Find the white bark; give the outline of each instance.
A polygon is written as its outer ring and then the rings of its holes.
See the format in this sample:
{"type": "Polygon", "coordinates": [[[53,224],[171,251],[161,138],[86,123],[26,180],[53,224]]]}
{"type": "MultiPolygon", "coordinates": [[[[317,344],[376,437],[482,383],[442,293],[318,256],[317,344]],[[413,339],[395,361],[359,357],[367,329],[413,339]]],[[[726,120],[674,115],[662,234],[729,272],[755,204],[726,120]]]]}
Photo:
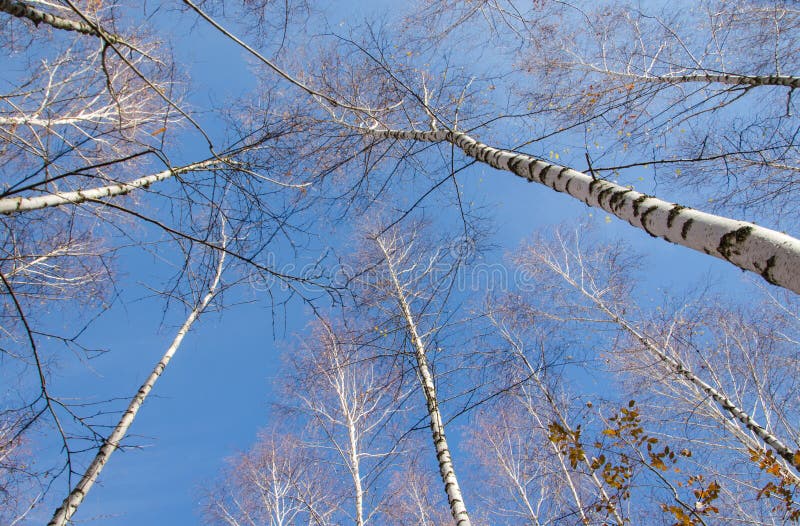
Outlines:
{"type": "Polygon", "coordinates": [[[611,309],[597,292],[589,290],[576,280],[560,265],[546,256],[541,256],[541,260],[570,285],[593,303],[600,312],[628,333],[637,341],[653,356],[660,361],[673,372],[688,381],[695,389],[714,400],[722,409],[752,432],[761,440],[776,451],[779,456],[793,466],[798,467],[795,461],[795,451],[785,444],[782,440],[759,423],[747,412],[736,404],[723,392],[704,381],[678,359],[670,355],[656,345],[630,323],[611,309]]]}
{"type": "Polygon", "coordinates": [[[172,343],[134,397],[112,433],[106,440],[85,472],[81,479],[56,511],[48,526],[65,526],[76,511],[91,488],[114,451],[118,448],[146,398],[176,352],[195,321],[208,305],[216,294],[220,280],[225,258],[225,252],[221,250],[216,272],[207,292],[191,312],[176,335],[172,343]]]}
{"type": "Polygon", "coordinates": [[[356,520],[356,526],[364,526],[364,519],[363,508],[364,494],[360,470],[360,462],[358,436],[355,422],[348,418],[347,424],[348,428],[349,451],[351,475],[354,483],[356,520]]]}
{"type": "Polygon", "coordinates": [[[722,392],[698,377],[686,366],[676,359],[670,356],[655,345],[645,336],[638,331],[625,320],[613,313],[603,303],[598,303],[599,308],[616,323],[628,332],[645,348],[675,373],[684,378],[696,388],[719,404],[723,410],[727,412],[757,436],[766,444],[774,449],[777,454],[793,466],[798,467],[795,458],[795,452],[776,436],[752,418],[748,413],[738,406],[722,392]]]}
{"type": "Polygon", "coordinates": [[[392,261],[392,255],[379,237],[376,241],[385,258],[394,290],[394,295],[397,300],[415,351],[415,355],[419,377],[425,398],[434,445],[436,450],[440,473],[444,485],[452,515],[457,526],[471,526],[471,522],[466,508],[454,468],[450,451],[447,443],[444,424],[438,406],[438,401],[435,389],[433,377],[427,363],[425,344],[420,336],[403,287],[400,282],[392,261]]]}
{"type": "Polygon", "coordinates": [[[94,201],[99,199],[124,195],[136,189],[149,187],[151,184],[162,181],[183,173],[206,169],[226,162],[225,159],[214,158],[177,168],[165,170],[151,175],[141,177],[125,183],[118,183],[89,189],[66,192],[58,192],[53,194],[28,198],[20,197],[0,199],[0,214],[6,215],[68,204],[78,204],[88,201],[94,201]]]}
{"type": "MultiPolygon", "coordinates": [[[[570,434],[574,433],[564,413],[546,384],[542,381],[539,371],[529,361],[519,340],[513,336],[504,324],[489,314],[489,318],[495,326],[502,337],[510,346],[513,351],[521,360],[528,374],[537,386],[549,405],[553,415],[557,418],[561,426],[570,434]]],[[[588,474],[601,497],[608,507],[617,525],[622,526],[625,522],[610,497],[587,456],[583,454],[581,460],[586,467],[588,474]]],[[[548,441],[554,450],[578,508],[583,523],[588,524],[589,520],[585,513],[580,497],[564,458],[564,454],[556,443],[552,441],[548,441]]],[[[532,397],[527,393],[527,389],[523,386],[522,391],[526,396],[525,405],[529,413],[536,418],[542,429],[547,428],[540,419],[538,413],[532,406],[532,397]]]]}
{"type": "Polygon", "coordinates": [[[433,142],[448,142],[456,146],[469,156],[497,169],[511,172],[531,182],[537,182],[560,192],[566,193],[590,206],[602,209],[645,231],[652,236],[726,260],[742,269],[757,273],[770,283],[800,293],[800,240],[785,234],[750,223],[703,212],[659,199],[608,181],[522,153],[494,148],[478,141],[463,132],[441,131],[363,130],[374,137],[433,142]]]}
{"type": "Polygon", "coordinates": [[[338,454],[353,483],[347,491],[347,502],[354,506],[349,514],[355,526],[362,526],[371,522],[373,517],[381,512],[381,505],[370,498],[370,480],[364,473],[369,472],[374,462],[382,462],[395,453],[394,444],[388,449],[382,449],[379,440],[381,431],[397,409],[391,398],[392,390],[386,382],[385,371],[377,371],[372,357],[362,354],[359,344],[346,332],[338,332],[327,320],[320,320],[319,330],[314,332],[313,341],[319,341],[319,346],[306,347],[305,357],[295,364],[297,377],[289,384],[326,437],[326,444],[316,444],[314,448],[331,449],[338,454]],[[347,333],[347,339],[341,339],[347,333]]]}
{"type": "Polygon", "coordinates": [[[106,41],[113,44],[119,41],[119,37],[101,30],[99,27],[94,27],[84,22],[72,20],[45,12],[30,6],[25,3],[11,0],[0,0],[0,10],[18,18],[26,18],[30,20],[37,26],[41,23],[45,24],[57,29],[72,31],[92,36],[101,37],[106,41]]]}
{"type": "Polygon", "coordinates": [[[679,75],[650,76],[631,75],[628,77],[640,82],[653,83],[653,82],[676,83],[701,82],[710,83],[718,83],[737,86],[765,86],[769,85],[778,86],[785,86],[793,89],[800,88],[800,77],[784,75],[762,76],[756,76],[732,74],[715,74],[697,73],[699,74],[679,75]]]}

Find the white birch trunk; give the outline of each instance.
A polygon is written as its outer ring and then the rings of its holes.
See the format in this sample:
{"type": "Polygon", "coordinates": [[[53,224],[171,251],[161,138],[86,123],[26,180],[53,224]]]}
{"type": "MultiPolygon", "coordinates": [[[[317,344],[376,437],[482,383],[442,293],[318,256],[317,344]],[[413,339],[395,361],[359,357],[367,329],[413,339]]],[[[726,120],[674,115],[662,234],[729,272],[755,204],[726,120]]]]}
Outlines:
{"type": "Polygon", "coordinates": [[[800,88],[800,77],[788,75],[769,75],[765,76],[736,74],[732,73],[697,73],[682,75],[657,75],[637,74],[619,71],[608,70],[591,64],[587,69],[606,75],[628,79],[634,82],[647,83],[665,83],[669,84],[688,83],[714,83],[737,86],[784,86],[793,89],[800,88]]]}
{"type": "Polygon", "coordinates": [[[354,485],[355,496],[356,526],[364,526],[363,504],[364,494],[360,472],[360,461],[358,447],[358,439],[356,425],[352,419],[348,417],[347,422],[349,443],[350,467],[352,477],[354,485]]]}
{"type": "Polygon", "coordinates": [[[662,362],[677,375],[681,376],[701,392],[713,399],[722,409],[752,432],[790,465],[796,468],[800,467],[795,457],[797,451],[793,450],[776,436],[759,423],[748,413],[737,405],[723,392],[717,389],[700,378],[690,369],[679,360],[671,356],[654,344],[625,319],[613,312],[601,298],[586,289],[555,263],[544,261],[568,283],[595,304],[598,309],[611,320],[626,331],[657,359],[662,362]]]}
{"type": "Polygon", "coordinates": [[[686,366],[657,347],[646,337],[640,333],[625,320],[613,313],[602,304],[598,303],[601,309],[607,316],[633,336],[645,348],[675,373],[684,378],[700,391],[711,398],[736,420],[740,422],[766,444],[775,450],[777,454],[792,466],[796,468],[800,467],[795,457],[796,453],[775,435],[760,424],[722,392],[712,386],[697,376],[686,366]]]}
{"type": "Polygon", "coordinates": [[[0,10],[18,18],[26,18],[30,20],[37,26],[41,23],[46,24],[54,28],[63,30],[72,31],[91,36],[101,37],[106,41],[113,44],[119,42],[119,37],[113,34],[107,33],[84,22],[77,21],[51,14],[46,12],[32,7],[23,2],[8,0],[0,0],[0,10]]]}
{"type": "Polygon", "coordinates": [[[785,234],[753,224],[703,212],[653,197],[605,180],[522,153],[494,148],[478,141],[462,132],[440,131],[365,130],[362,132],[376,137],[431,142],[448,142],[460,148],[466,155],[500,170],[509,171],[531,182],[537,182],[560,192],[568,194],[590,206],[602,209],[656,237],[726,260],[742,269],[757,273],[770,283],[800,293],[800,240],[785,234]]]}
{"type": "Polygon", "coordinates": [[[657,77],[635,77],[642,82],[656,82],[675,83],[696,82],[719,83],[728,85],[745,86],[765,86],[769,85],[778,86],[785,86],[793,89],[800,88],[800,77],[784,75],[762,76],[756,76],[732,74],[692,74],[688,75],[669,75],[657,77]]]}
{"type": "Polygon", "coordinates": [[[154,183],[162,181],[183,173],[206,169],[216,165],[226,163],[225,159],[214,158],[177,168],[165,170],[151,175],[141,177],[125,183],[120,183],[82,190],[63,192],[28,198],[20,197],[0,199],[0,214],[7,215],[67,204],[78,204],[88,201],[95,201],[99,199],[124,195],[134,190],[148,187],[154,183]]]}
{"type": "Polygon", "coordinates": [[[381,239],[376,239],[377,243],[383,253],[386,260],[394,291],[409,333],[415,352],[419,377],[426,401],[433,441],[436,451],[440,474],[444,485],[452,515],[457,526],[471,526],[471,522],[466,508],[454,468],[450,451],[447,443],[444,424],[438,406],[438,401],[434,384],[434,380],[427,363],[425,345],[418,332],[417,327],[404,291],[393,265],[391,256],[381,239]]]}
{"type": "Polygon", "coordinates": [[[215,275],[206,294],[191,312],[176,335],[172,343],[134,397],[112,433],[106,440],[85,472],[75,487],[56,511],[48,526],[65,526],[82,502],[96,480],[112,454],[118,447],[154,385],[180,346],[182,341],[195,321],[216,295],[222,272],[225,256],[225,252],[221,252],[215,275]]]}

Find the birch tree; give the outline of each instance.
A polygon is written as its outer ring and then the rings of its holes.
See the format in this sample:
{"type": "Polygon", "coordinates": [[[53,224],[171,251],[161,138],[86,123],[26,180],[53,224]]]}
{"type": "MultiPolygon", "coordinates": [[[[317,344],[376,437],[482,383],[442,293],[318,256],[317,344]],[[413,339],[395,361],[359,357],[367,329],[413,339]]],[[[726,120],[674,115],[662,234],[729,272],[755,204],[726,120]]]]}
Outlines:
{"type": "Polygon", "coordinates": [[[207,523],[234,526],[286,525],[304,523],[318,526],[331,524],[331,514],[335,506],[330,489],[322,485],[326,481],[324,470],[313,460],[314,456],[298,438],[290,435],[264,432],[250,451],[238,455],[230,460],[222,482],[210,491],[204,504],[207,523]]]}
{"type": "Polygon", "coordinates": [[[369,234],[358,260],[368,271],[362,274],[357,272],[351,279],[356,287],[361,308],[373,313],[376,332],[382,335],[399,334],[399,347],[387,351],[402,354],[409,360],[425,403],[426,413],[425,419],[431,431],[432,447],[436,454],[439,474],[455,524],[471,524],[462,491],[455,469],[452,450],[447,438],[439,391],[436,374],[432,367],[434,355],[429,349],[432,339],[438,330],[437,319],[445,315],[443,310],[457,265],[458,257],[450,261],[452,245],[433,246],[428,253],[420,230],[414,229],[406,236],[397,229],[388,229],[381,234],[369,234]]]}
{"type": "Polygon", "coordinates": [[[493,480],[493,491],[486,494],[497,521],[516,523],[523,517],[532,523],[550,524],[571,516],[577,524],[626,524],[630,519],[630,509],[621,486],[611,484],[589,455],[568,446],[593,429],[587,414],[594,407],[604,407],[586,388],[587,379],[574,380],[584,375],[583,368],[591,369],[594,359],[587,347],[603,345],[607,338],[599,329],[597,334],[590,334],[581,326],[594,317],[579,304],[564,308],[550,298],[547,283],[516,282],[522,290],[537,293],[530,295],[548,307],[546,315],[534,316],[518,298],[519,289],[493,291],[483,308],[491,324],[484,332],[479,344],[484,349],[485,367],[491,371],[490,376],[502,379],[497,395],[476,415],[470,443],[480,461],[481,469],[493,480]]]}
{"type": "MultiPolygon", "coordinates": [[[[485,385],[466,385],[471,358],[439,344],[443,334],[457,332],[449,306],[452,275],[423,284],[447,258],[437,251],[424,256],[395,232],[425,208],[458,218],[442,228],[468,231],[474,218],[470,174],[501,173],[539,184],[525,190],[536,205],[545,186],[567,202],[583,203],[632,225],[633,235],[650,235],[719,259],[794,293],[800,292],[800,243],[796,237],[797,107],[797,10],[790,4],[718,0],[647,6],[622,2],[586,7],[544,0],[522,5],[512,1],[445,2],[405,6],[387,15],[398,29],[368,22],[356,27],[295,2],[194,3],[144,5],[144,12],[100,2],[0,0],[7,79],[0,95],[0,201],[3,354],[14,364],[3,375],[25,372],[27,389],[15,409],[37,422],[46,419],[72,452],[60,414],[81,428],[83,436],[107,441],[49,389],[54,344],[80,348],[80,327],[110,307],[116,260],[133,246],[167,255],[175,266],[164,296],[165,313],[184,301],[195,305],[192,257],[198,249],[226,255],[236,275],[287,285],[289,295],[308,297],[299,285],[316,285],[320,264],[303,277],[278,269],[273,250],[303,261],[305,245],[322,243],[314,229],[381,209],[383,227],[372,235],[371,264],[386,271],[379,279],[370,269],[355,277],[359,316],[376,320],[376,334],[392,333],[381,345],[418,378],[448,503],[457,523],[470,524],[445,427],[461,392],[478,393],[485,385]],[[164,23],[175,21],[183,28],[196,23],[223,36],[253,63],[259,87],[209,114],[191,107],[187,100],[201,88],[169,53],[170,46],[192,46],[193,33],[163,31],[164,23]],[[65,311],[75,334],[51,334],[45,325],[65,311]],[[223,217],[231,233],[224,247],[212,235],[223,217]]],[[[661,324],[632,319],[633,303],[571,273],[584,260],[567,250],[568,269],[557,256],[534,250],[525,254],[571,287],[582,312],[601,317],[620,339],[610,347],[620,356],[624,347],[663,378],[640,380],[659,395],[676,399],[725,433],[748,467],[781,478],[761,494],[790,492],[796,472],[793,406],[772,396],[791,389],[760,380],[758,371],[773,370],[756,348],[764,344],[784,359],[788,337],[747,331],[746,321],[726,327],[724,314],[703,312],[712,321],[699,325],[678,316],[661,324]],[[711,344],[720,352],[706,363],[692,358],[711,344]],[[730,365],[740,358],[751,365],[749,371],[730,365]],[[713,334],[698,344],[697,329],[713,334]]],[[[376,520],[385,508],[384,495],[368,492],[371,458],[358,434],[382,437],[383,424],[360,426],[365,411],[384,424],[401,403],[364,368],[358,380],[349,377],[352,358],[380,345],[349,335],[332,363],[327,348],[341,346],[339,337],[320,335],[326,367],[309,360],[309,386],[331,394],[319,408],[315,399],[304,400],[348,476],[348,513],[358,525],[376,520]]],[[[513,392],[528,405],[523,414],[544,430],[550,418],[575,445],[578,420],[556,400],[554,386],[543,380],[514,335],[506,335],[504,344],[526,384],[513,392]]],[[[608,505],[614,498],[602,480],[592,478],[591,457],[580,457],[580,484],[565,447],[539,436],[558,479],[557,506],[588,520],[587,494],[608,505]]],[[[527,518],[541,520],[544,498],[523,481],[530,474],[509,469],[527,518]]],[[[626,436],[628,454],[643,454],[643,445],[626,436]]],[[[492,444],[498,463],[517,453],[492,444]]],[[[623,523],[618,506],[609,506],[608,520],[623,523]]],[[[338,284],[324,289],[341,302],[338,284]]]]}
{"type": "Polygon", "coordinates": [[[397,399],[402,397],[402,390],[398,391],[398,378],[390,363],[386,364],[370,355],[369,350],[351,329],[337,326],[323,319],[313,330],[310,340],[293,360],[289,377],[292,381],[284,387],[290,393],[284,404],[306,415],[309,432],[306,447],[309,452],[315,451],[321,461],[340,467],[327,475],[328,480],[341,491],[342,503],[339,508],[344,517],[360,526],[381,521],[387,511],[382,487],[381,465],[390,465],[399,452],[388,431],[397,408],[397,399]]]}
{"type": "Polygon", "coordinates": [[[517,259],[543,286],[536,289],[541,293],[547,291],[531,311],[531,316],[558,316],[557,312],[583,312],[587,324],[613,323],[621,333],[604,360],[612,371],[624,371],[626,392],[648,404],[648,410],[640,412],[646,420],[659,427],[666,436],[675,436],[678,429],[685,429],[688,449],[699,455],[705,450],[716,459],[696,468],[708,478],[714,473],[720,483],[720,509],[739,520],[763,521],[781,508],[794,509],[791,498],[773,507],[760,501],[765,493],[744,489],[771,484],[755,467],[766,450],[777,460],[766,463],[780,466],[781,480],[796,480],[796,445],[794,428],[782,416],[796,411],[791,387],[781,380],[783,375],[768,372],[777,364],[783,371],[787,366],[781,350],[783,337],[775,338],[764,321],[744,322],[740,314],[723,310],[712,316],[687,313],[697,308],[685,304],[674,313],[659,315],[651,322],[634,322],[631,318],[642,309],[631,300],[629,271],[624,249],[582,246],[574,236],[557,237],[554,243],[542,238],[526,247],[517,259]],[[727,468],[732,464],[744,466],[748,476],[732,474],[727,468]],[[774,362],[766,364],[758,357],[766,348],[774,362]],[[561,289],[549,281],[548,275],[564,281],[561,289]],[[737,330],[728,328],[739,323],[737,330]]]}
{"type": "MultiPolygon", "coordinates": [[[[115,450],[119,449],[121,443],[150,392],[179,348],[182,342],[194,323],[218,293],[225,261],[224,252],[220,255],[214,274],[203,295],[192,309],[170,345],[151,373],[131,400],[126,410],[114,429],[98,450],[94,458],[75,486],[54,514],[49,525],[54,526],[62,526],[67,524],[85,498],[106,464],[115,450]]],[[[226,246],[224,228],[222,234],[223,238],[222,247],[226,246]]]]}
{"type": "MultiPolygon", "coordinates": [[[[172,282],[144,285],[163,292],[165,316],[184,302],[195,306],[195,253],[208,250],[228,258],[237,273],[282,280],[262,248],[287,231],[291,207],[273,197],[276,189],[286,187],[280,177],[265,176],[264,165],[245,153],[289,132],[274,122],[263,123],[262,133],[230,139],[235,146],[215,146],[184,100],[184,71],[174,62],[164,41],[147,28],[144,19],[124,18],[117,7],[98,2],[65,2],[2,2],[3,44],[9,50],[2,67],[8,72],[0,99],[0,218],[2,352],[7,358],[1,374],[6,386],[19,379],[19,389],[3,394],[2,407],[31,418],[20,427],[22,435],[51,429],[64,456],[62,465],[41,467],[44,478],[77,475],[84,478],[74,494],[79,502],[125,433],[127,422],[113,438],[92,423],[93,410],[62,396],[51,387],[52,369],[74,353],[79,361],[102,354],[102,349],[88,348],[81,338],[87,327],[122,300],[115,270],[120,255],[137,246],[140,254],[159,253],[172,282]],[[208,152],[194,162],[179,163],[186,127],[207,143],[208,152]],[[78,468],[84,439],[104,452],[86,473],[78,468]],[[231,235],[227,244],[218,243],[215,228],[225,220],[231,235]]],[[[67,521],[77,504],[72,498],[56,522],[67,521]]],[[[302,181],[285,183],[295,192],[304,187],[302,181]]],[[[300,244],[301,228],[293,241],[300,244]]]]}
{"type": "Polygon", "coordinates": [[[798,84],[795,29],[798,23],[797,9],[785,3],[710,1],[688,4],[689,9],[661,6],[638,6],[621,3],[585,8],[550,3],[550,14],[588,25],[593,30],[541,41],[527,53],[524,63],[532,78],[541,78],[541,71],[558,69],[564,88],[569,83],[577,88],[563,90],[562,104],[572,104],[573,123],[592,121],[587,128],[586,144],[596,173],[636,182],[636,178],[624,176],[647,165],[649,173],[674,188],[687,185],[702,192],[705,202],[695,201],[688,204],[745,213],[757,210],[783,226],[793,225],[793,217],[771,207],[775,203],[788,204],[794,200],[797,146],[792,134],[797,125],[794,92],[798,84]],[[591,147],[592,143],[609,145],[603,148],[591,147]]]}
{"type": "MultiPolygon", "coordinates": [[[[521,152],[512,147],[506,148],[478,138],[464,130],[464,108],[476,105],[475,96],[468,96],[469,84],[459,93],[449,86],[444,93],[435,94],[436,88],[427,85],[425,79],[438,76],[390,56],[374,39],[363,44],[350,39],[345,41],[373,66],[366,75],[376,84],[383,83],[393,87],[382,91],[396,98],[396,104],[359,102],[371,96],[347,85],[349,79],[338,73],[341,68],[317,76],[319,85],[330,86],[330,94],[283,70],[237,38],[242,46],[299,90],[313,97],[335,123],[355,136],[363,136],[368,143],[376,140],[425,142],[458,149],[469,158],[499,170],[510,172],[528,181],[537,182],[620,218],[648,234],[728,261],[740,268],[759,274],[768,282],[799,292],[800,288],[794,270],[800,262],[800,245],[796,238],[773,229],[766,229],[751,222],[694,210],[686,204],[658,198],[605,178],[593,168],[590,151],[585,152],[590,165],[584,170],[574,169],[538,155],[521,152]]],[[[554,122],[544,122],[544,138],[575,129],[569,104],[539,110],[539,102],[535,99],[522,117],[551,118],[554,122]]],[[[780,79],[771,82],[751,81],[757,76],[743,71],[736,79],[729,77],[722,83],[742,81],[747,86],[776,84],[785,89],[780,79]]],[[[231,38],[236,38],[207,15],[203,17],[231,38]]],[[[588,126],[595,117],[590,115],[577,121],[588,126]]],[[[499,114],[497,118],[513,122],[513,115],[499,114]]],[[[545,74],[553,68],[541,67],[537,71],[545,74]]],[[[481,128],[480,118],[472,118],[477,128],[481,128]]],[[[526,139],[523,144],[539,141],[535,137],[526,139]]],[[[553,97],[540,97],[545,102],[553,97]]],[[[411,48],[406,56],[414,56],[411,48]]],[[[604,118],[602,111],[597,118],[604,118]]]]}

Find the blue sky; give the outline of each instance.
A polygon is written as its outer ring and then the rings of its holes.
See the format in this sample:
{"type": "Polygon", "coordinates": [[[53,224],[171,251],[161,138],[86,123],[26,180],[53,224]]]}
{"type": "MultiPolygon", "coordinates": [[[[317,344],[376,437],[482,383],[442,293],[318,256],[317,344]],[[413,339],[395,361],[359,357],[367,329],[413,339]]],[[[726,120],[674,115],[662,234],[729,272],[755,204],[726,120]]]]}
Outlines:
{"type": "MultiPolygon", "coordinates": [[[[198,503],[203,492],[216,478],[227,457],[251,446],[259,429],[270,424],[273,380],[279,373],[280,358],[311,320],[309,309],[296,299],[274,313],[269,299],[242,283],[225,293],[225,310],[206,312],[195,326],[142,409],[125,443],[135,446],[115,453],[76,516],[81,524],[125,525],[156,524],[184,525],[199,524],[198,503]]],[[[460,177],[465,202],[483,203],[491,214],[497,249],[486,256],[495,262],[538,229],[562,223],[590,222],[601,236],[622,237],[648,258],[642,281],[654,290],[689,287],[710,277],[717,284],[748,291],[750,279],[726,263],[646,236],[628,225],[564,196],[486,167],[477,167],[460,177]]],[[[185,314],[179,309],[171,309],[164,315],[162,299],[149,293],[142,283],[165,283],[171,274],[155,256],[132,249],[121,252],[117,285],[121,297],[90,328],[85,337],[86,345],[106,348],[113,351],[85,363],[65,356],[55,368],[54,386],[62,393],[90,403],[133,394],[171,341],[185,314]]],[[[191,87],[189,102],[198,112],[223,106],[227,98],[245,95],[256,86],[252,66],[243,51],[201,22],[188,31],[191,15],[167,12],[158,24],[173,35],[177,61],[188,73],[191,87]]],[[[181,161],[207,157],[207,147],[188,129],[180,149],[181,161]]],[[[335,10],[351,13],[340,20],[339,27],[361,23],[366,13],[355,9],[356,3],[338,4],[335,10]]],[[[210,114],[204,122],[221,142],[225,132],[210,114]]],[[[32,516],[31,524],[47,519],[52,509],[44,507],[32,516]]],[[[342,225],[339,233],[326,239],[333,244],[343,241],[349,228],[342,225]]],[[[44,435],[41,440],[55,457],[57,444],[44,435]]],[[[54,485],[53,495],[64,495],[66,482],[62,479],[54,485]]],[[[292,256],[289,252],[276,254],[277,261],[290,262],[292,256]]],[[[166,252],[158,254],[177,264],[178,254],[166,252]]],[[[144,236],[160,237],[160,233],[142,226],[144,236]]],[[[54,326],[65,324],[68,316],[51,320],[54,326]]],[[[659,195],[677,201],[680,196],[659,195]]],[[[114,422],[112,414],[104,422],[114,422]]],[[[114,407],[125,407],[121,400],[114,407]]]]}

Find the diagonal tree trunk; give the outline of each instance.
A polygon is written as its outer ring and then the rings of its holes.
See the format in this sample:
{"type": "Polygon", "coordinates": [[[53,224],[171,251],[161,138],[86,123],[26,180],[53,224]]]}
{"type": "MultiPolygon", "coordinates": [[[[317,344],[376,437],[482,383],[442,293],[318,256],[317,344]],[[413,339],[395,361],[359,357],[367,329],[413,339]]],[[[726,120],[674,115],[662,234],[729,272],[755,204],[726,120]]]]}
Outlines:
{"type": "Polygon", "coordinates": [[[217,293],[225,259],[225,252],[220,252],[219,260],[215,274],[207,292],[190,313],[176,335],[172,343],[134,397],[112,433],[106,440],[77,484],[54,514],[47,526],[65,526],[76,511],[93,485],[112,454],[118,448],[121,441],[125,436],[146,398],[176,352],[193,324],[217,293]]]}
{"type": "Polygon", "coordinates": [[[438,406],[438,402],[433,377],[428,366],[425,345],[420,336],[403,287],[400,282],[388,248],[379,236],[376,241],[385,258],[389,272],[394,295],[399,305],[415,354],[418,374],[426,401],[433,441],[436,450],[440,473],[444,484],[451,512],[457,526],[471,526],[471,522],[466,508],[454,468],[450,451],[446,438],[444,424],[438,406]]]}
{"type": "Polygon", "coordinates": [[[37,26],[42,23],[57,29],[72,31],[91,36],[101,37],[111,44],[121,41],[118,36],[105,32],[98,28],[84,22],[73,20],[52,14],[35,8],[23,2],[11,0],[0,0],[0,10],[18,18],[25,18],[30,20],[37,26]]]}
{"type": "Polygon", "coordinates": [[[746,75],[731,73],[707,73],[701,72],[682,75],[672,74],[658,75],[640,74],[604,69],[598,66],[586,65],[588,70],[612,77],[627,79],[634,82],[674,84],[685,83],[712,83],[736,86],[754,87],[759,86],[783,86],[793,89],[800,88],[800,77],[789,75],[746,75]]]}
{"type": "Polygon", "coordinates": [[[500,170],[508,171],[531,182],[537,182],[560,192],[566,193],[590,206],[602,209],[645,231],[652,236],[726,260],[742,269],[757,273],[770,283],[800,293],[800,240],[779,232],[750,223],[703,212],[659,199],[608,181],[522,153],[495,148],[478,141],[463,132],[449,131],[363,130],[363,133],[379,138],[450,143],[462,150],[466,155],[500,170]]]}
{"type": "MultiPolygon", "coordinates": [[[[499,333],[522,363],[530,378],[534,382],[545,399],[551,412],[557,419],[561,426],[570,433],[574,432],[563,409],[556,400],[550,389],[541,378],[540,373],[528,359],[520,343],[491,312],[488,317],[497,329],[499,333]]],[[[581,460],[586,467],[588,475],[613,517],[616,525],[623,526],[625,521],[609,495],[588,458],[583,454],[581,460]]],[[[555,442],[548,440],[559,462],[578,508],[583,524],[589,524],[589,520],[583,507],[576,487],[565,461],[565,456],[555,442]]],[[[546,428],[539,415],[531,406],[525,408],[537,421],[542,429],[546,428]]],[[[531,404],[532,397],[527,393],[527,387],[523,386],[522,390],[526,395],[525,406],[531,404]]]]}
{"type": "Polygon", "coordinates": [[[127,194],[134,190],[148,187],[154,183],[162,181],[187,172],[207,169],[229,162],[225,159],[219,158],[214,158],[203,161],[141,177],[125,183],[118,183],[89,189],[64,192],[58,192],[53,194],[27,198],[20,197],[0,199],[0,214],[6,215],[68,204],[79,204],[84,202],[123,195],[127,194]]]}
{"type": "MultiPolygon", "coordinates": [[[[758,422],[746,411],[735,403],[720,389],[716,388],[701,378],[679,359],[670,355],[666,350],[662,349],[621,315],[614,311],[597,292],[589,289],[579,282],[559,263],[543,254],[537,257],[563,280],[595,305],[602,314],[625,331],[649,353],[675,374],[689,382],[695,389],[714,400],[726,413],[756,435],[763,443],[774,449],[777,454],[790,465],[796,469],[800,467],[797,461],[797,452],[787,445],[781,439],[758,422]]],[[[531,246],[532,252],[536,253],[536,248],[531,246]]]]}

